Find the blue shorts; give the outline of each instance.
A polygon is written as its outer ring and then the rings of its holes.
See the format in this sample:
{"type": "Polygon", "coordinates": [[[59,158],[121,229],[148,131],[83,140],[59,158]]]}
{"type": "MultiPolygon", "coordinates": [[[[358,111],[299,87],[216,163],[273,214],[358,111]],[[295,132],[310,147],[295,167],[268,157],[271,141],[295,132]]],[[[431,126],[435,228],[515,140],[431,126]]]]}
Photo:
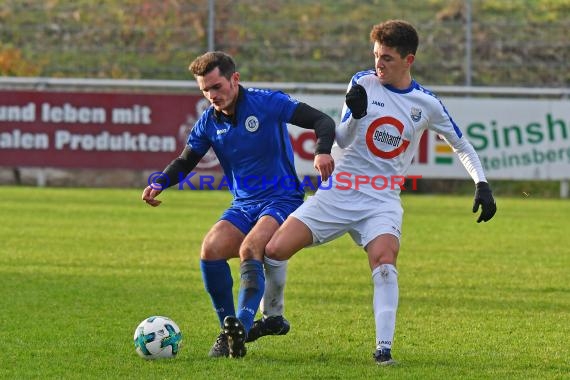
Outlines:
{"type": "Polygon", "coordinates": [[[224,211],[219,220],[227,220],[235,226],[242,232],[247,235],[260,218],[266,215],[273,217],[280,225],[285,221],[287,217],[303,203],[303,199],[291,199],[287,200],[268,200],[256,202],[234,202],[231,207],[224,211]]]}

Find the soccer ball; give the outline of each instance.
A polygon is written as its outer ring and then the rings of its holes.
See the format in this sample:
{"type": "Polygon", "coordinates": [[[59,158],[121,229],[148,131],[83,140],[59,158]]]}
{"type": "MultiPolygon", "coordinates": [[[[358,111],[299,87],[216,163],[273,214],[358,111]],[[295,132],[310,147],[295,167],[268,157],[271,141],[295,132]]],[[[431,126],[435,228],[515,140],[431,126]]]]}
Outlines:
{"type": "Polygon", "coordinates": [[[182,338],[182,334],[179,327],[174,321],[167,317],[161,316],[152,316],[142,321],[137,327],[134,333],[134,343],[136,351],[140,357],[148,360],[164,358],[174,358],[178,354],[180,347],[182,338]]]}

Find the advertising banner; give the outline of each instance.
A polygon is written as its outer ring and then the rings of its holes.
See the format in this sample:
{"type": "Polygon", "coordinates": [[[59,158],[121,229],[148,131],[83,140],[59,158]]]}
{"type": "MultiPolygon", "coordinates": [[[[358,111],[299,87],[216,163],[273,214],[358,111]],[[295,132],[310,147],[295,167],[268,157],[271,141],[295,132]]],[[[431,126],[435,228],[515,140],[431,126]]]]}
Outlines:
{"type": "MultiPolygon", "coordinates": [[[[209,106],[209,102],[201,95],[109,93],[11,91],[0,91],[0,167],[13,167],[156,170],[161,170],[182,151],[188,134],[203,111],[209,106]]],[[[290,135],[297,161],[306,174],[314,174],[312,163],[315,139],[313,131],[291,128],[290,135]]],[[[210,149],[197,166],[198,171],[222,171],[214,154],[210,149]]]]}
{"type": "MultiPolygon", "coordinates": [[[[512,99],[474,99],[454,98],[444,100],[446,106],[454,119],[476,150],[489,178],[500,179],[559,180],[570,178],[570,100],[512,99]]],[[[424,147],[428,152],[426,162],[417,161],[414,172],[441,178],[456,178],[466,172],[458,160],[443,141],[438,141],[437,136],[430,136],[424,147]]]]}
{"type": "MultiPolygon", "coordinates": [[[[448,111],[467,139],[472,143],[480,158],[487,176],[491,179],[555,180],[570,179],[570,100],[523,99],[454,98],[441,98],[448,111]]],[[[469,178],[465,169],[451,148],[432,131],[423,135],[408,174],[413,175],[420,175],[424,178],[450,178],[460,179],[469,178]]],[[[340,113],[345,96],[323,95],[297,95],[298,99],[304,101],[329,114],[337,123],[340,119],[340,113]]],[[[303,172],[312,170],[312,161],[297,163],[303,172]]],[[[313,147],[308,145],[303,149],[310,151],[313,147]]]]}
{"type": "MultiPolygon", "coordinates": [[[[182,151],[188,133],[201,113],[210,104],[200,95],[170,94],[100,93],[39,91],[0,91],[0,167],[31,167],[160,170],[182,151]]],[[[491,179],[517,179],[558,180],[570,178],[570,100],[483,98],[449,98],[441,98],[452,117],[478,152],[487,175],[491,179]]],[[[431,131],[423,136],[408,174],[431,178],[468,178],[467,173],[449,146],[431,131]]],[[[295,154],[296,164],[300,176],[317,175],[312,165],[315,140],[314,131],[289,126],[289,132],[295,154]]],[[[335,121],[339,121],[344,95],[292,94],[298,99],[329,114],[335,121]]],[[[199,164],[197,170],[220,171],[219,164],[211,150],[199,164]]]]}
{"type": "Polygon", "coordinates": [[[0,166],[25,167],[150,169],[162,167],[176,157],[183,147],[187,133],[195,122],[199,96],[163,94],[132,94],[64,92],[0,91],[0,166]]]}

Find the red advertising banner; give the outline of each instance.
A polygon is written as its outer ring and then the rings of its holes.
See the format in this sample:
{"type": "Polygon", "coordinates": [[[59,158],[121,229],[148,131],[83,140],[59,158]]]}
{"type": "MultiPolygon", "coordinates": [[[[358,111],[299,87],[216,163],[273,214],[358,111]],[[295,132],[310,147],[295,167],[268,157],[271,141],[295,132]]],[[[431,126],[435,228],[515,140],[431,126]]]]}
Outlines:
{"type": "MultiPolygon", "coordinates": [[[[182,151],[188,134],[198,118],[210,103],[201,95],[117,93],[58,92],[54,91],[0,91],[0,167],[20,167],[161,170],[182,151]]],[[[315,174],[313,163],[314,144],[316,140],[314,131],[289,126],[289,133],[294,150],[298,175],[315,174]]],[[[198,170],[222,170],[215,155],[211,149],[196,166],[198,170]]]]}
{"type": "MultiPolygon", "coordinates": [[[[201,95],[107,93],[7,91],[0,91],[0,166],[27,167],[153,169],[161,169],[182,150],[189,130],[193,127],[197,117],[208,104],[201,95]]],[[[201,168],[218,165],[205,157],[201,164],[201,168]]]]}

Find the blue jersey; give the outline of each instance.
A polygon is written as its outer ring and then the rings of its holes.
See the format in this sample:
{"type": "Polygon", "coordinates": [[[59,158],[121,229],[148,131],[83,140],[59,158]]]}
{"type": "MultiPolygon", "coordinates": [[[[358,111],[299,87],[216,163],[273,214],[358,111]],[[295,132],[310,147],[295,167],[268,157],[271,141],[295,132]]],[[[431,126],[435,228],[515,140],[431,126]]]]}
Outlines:
{"type": "Polygon", "coordinates": [[[235,201],[257,201],[271,199],[304,199],[304,191],[298,179],[294,164],[294,156],[286,125],[290,120],[299,102],[282,92],[257,89],[245,89],[240,86],[235,113],[231,119],[210,106],[201,116],[190,133],[187,142],[190,149],[198,154],[203,155],[212,147],[224,171],[223,186],[227,186],[233,194],[235,201]]]}

